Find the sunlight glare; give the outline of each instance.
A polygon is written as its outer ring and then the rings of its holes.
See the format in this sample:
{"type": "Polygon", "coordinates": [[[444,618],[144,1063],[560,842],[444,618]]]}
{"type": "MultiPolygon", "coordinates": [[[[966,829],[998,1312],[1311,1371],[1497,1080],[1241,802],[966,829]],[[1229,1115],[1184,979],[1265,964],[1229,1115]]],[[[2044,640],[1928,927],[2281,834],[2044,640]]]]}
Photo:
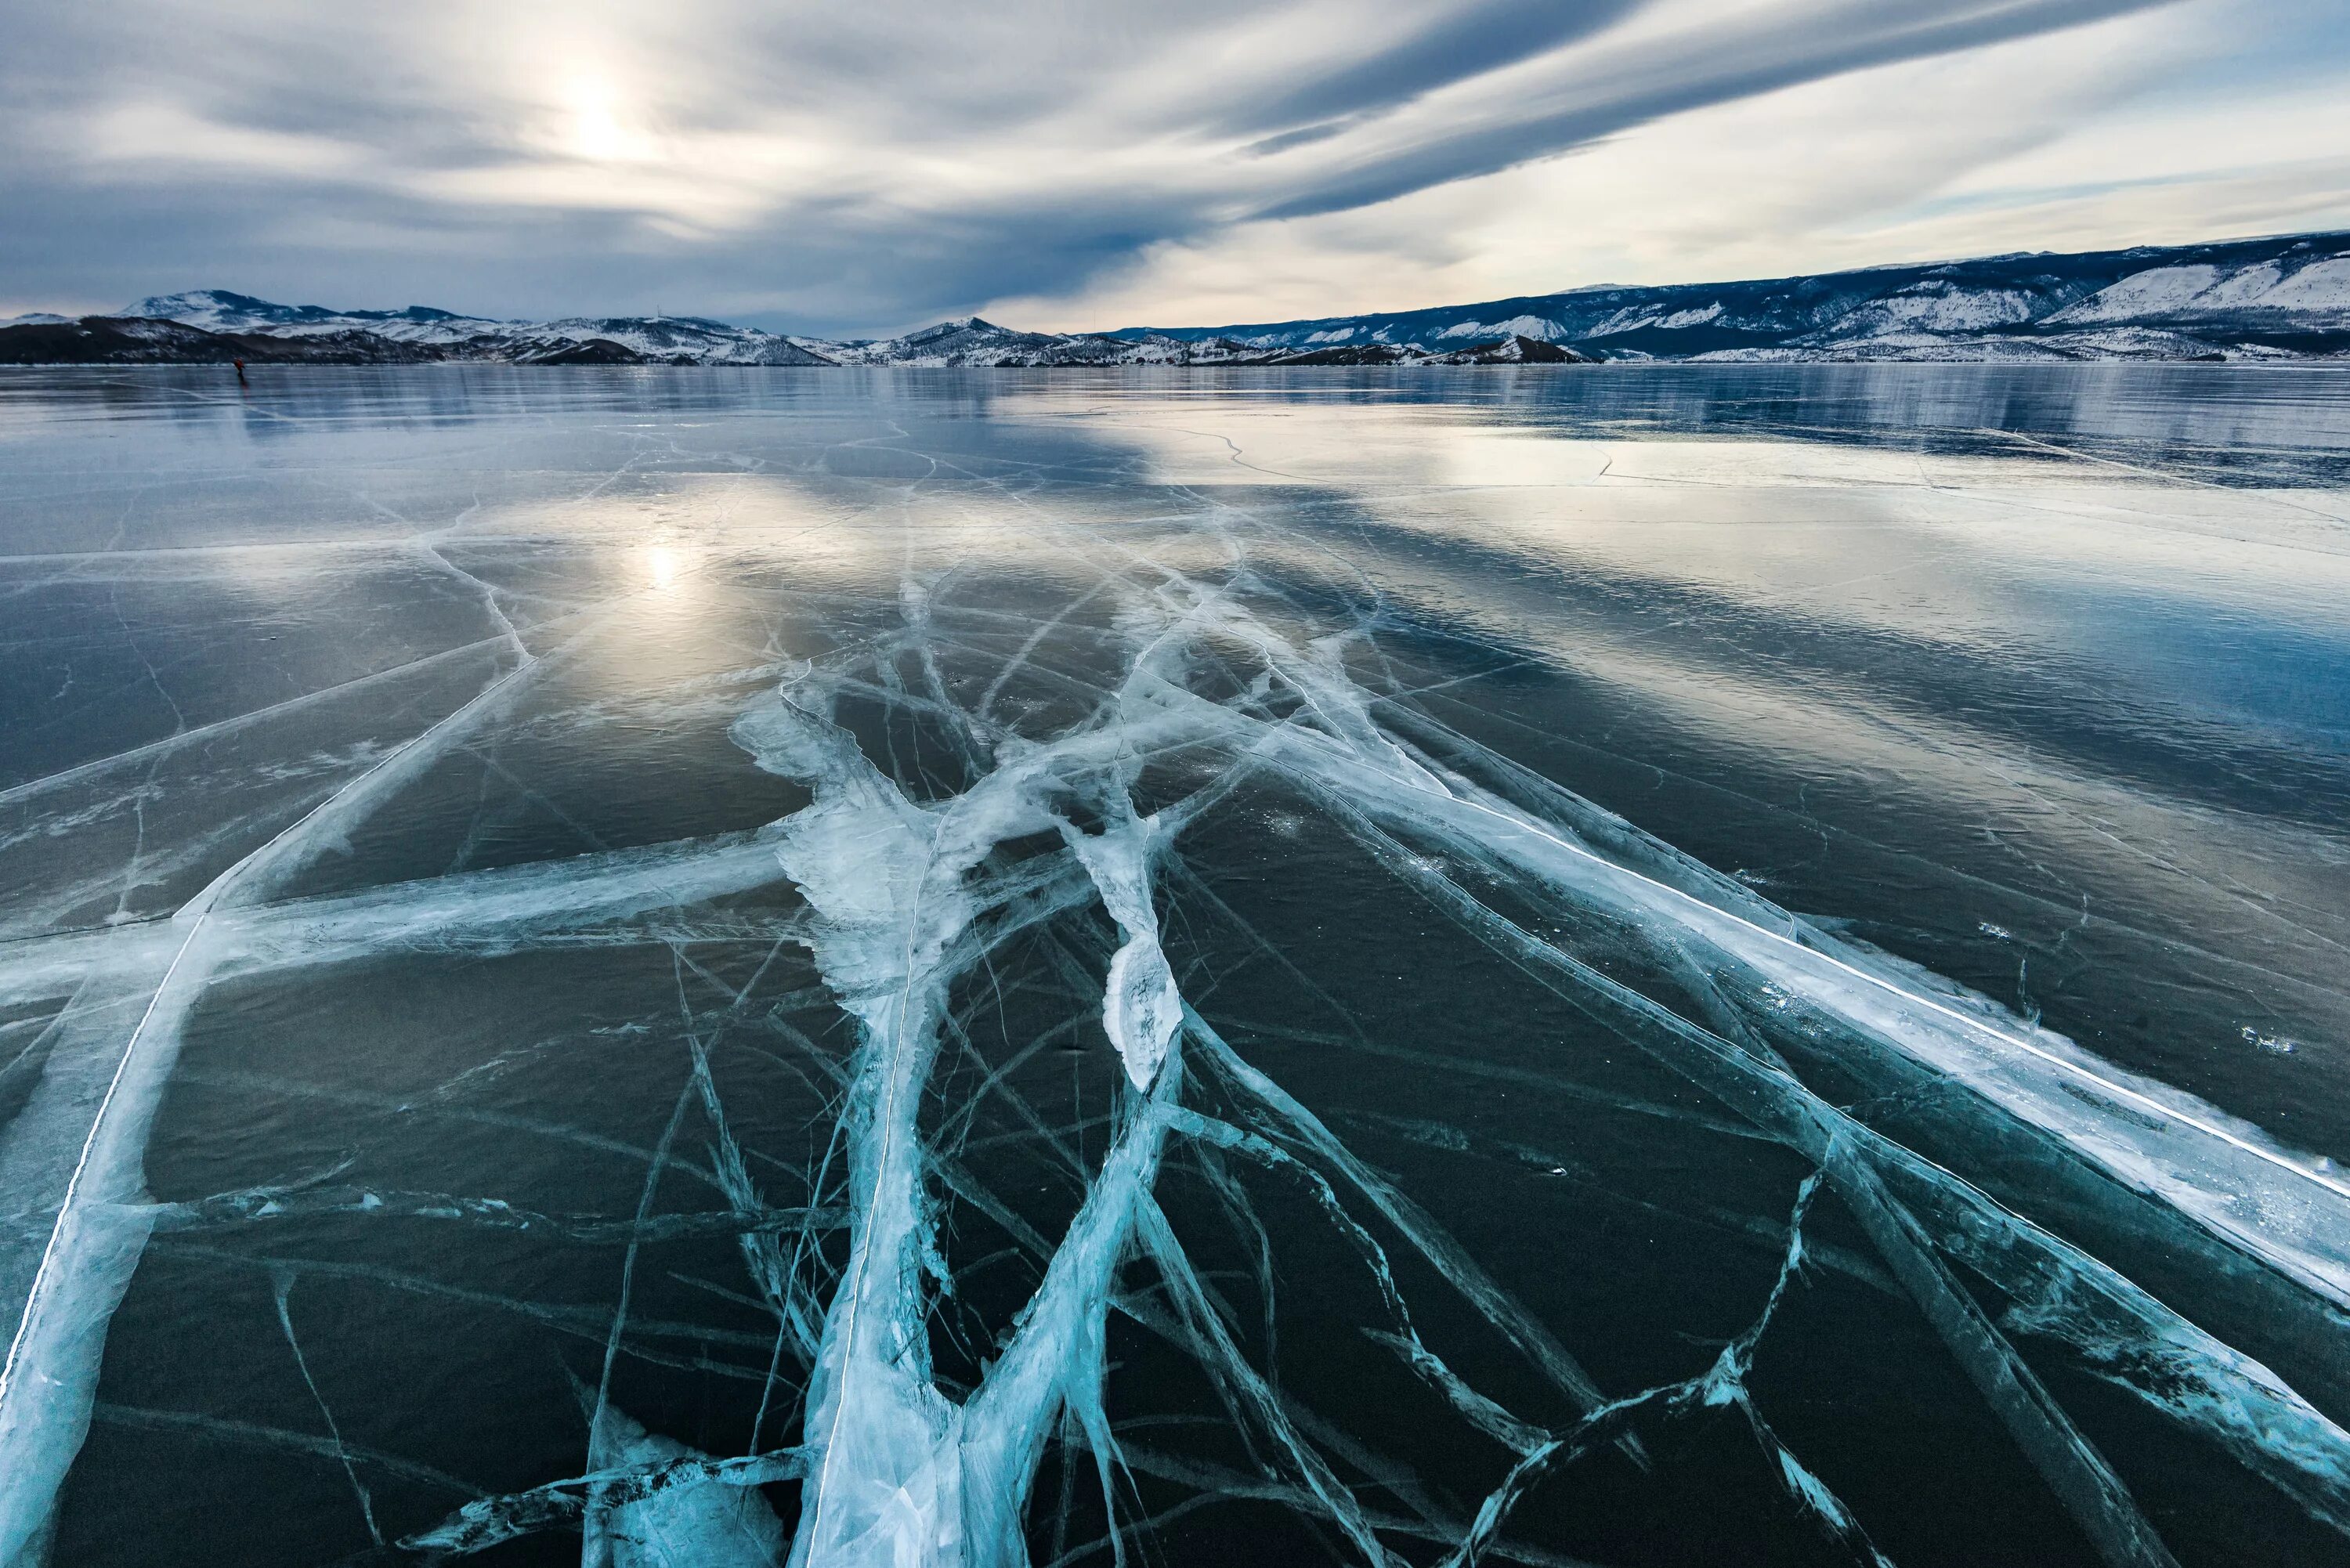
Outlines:
{"type": "Polygon", "coordinates": [[[577,157],[592,161],[611,162],[637,155],[636,140],[622,124],[609,84],[595,77],[575,78],[568,88],[571,116],[570,137],[571,149],[577,157]]]}

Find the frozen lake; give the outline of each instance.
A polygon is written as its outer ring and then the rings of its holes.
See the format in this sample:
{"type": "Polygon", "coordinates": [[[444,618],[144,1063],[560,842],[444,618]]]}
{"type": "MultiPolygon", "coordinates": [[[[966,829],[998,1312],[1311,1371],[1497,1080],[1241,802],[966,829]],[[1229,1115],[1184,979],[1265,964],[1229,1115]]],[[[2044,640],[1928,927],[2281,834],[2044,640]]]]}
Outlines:
{"type": "Polygon", "coordinates": [[[386,369],[9,373],[0,383],[0,1563],[1109,1564],[2324,1564],[2350,1554],[2350,373],[2246,367],[1881,367],[1271,374],[386,369]]]}

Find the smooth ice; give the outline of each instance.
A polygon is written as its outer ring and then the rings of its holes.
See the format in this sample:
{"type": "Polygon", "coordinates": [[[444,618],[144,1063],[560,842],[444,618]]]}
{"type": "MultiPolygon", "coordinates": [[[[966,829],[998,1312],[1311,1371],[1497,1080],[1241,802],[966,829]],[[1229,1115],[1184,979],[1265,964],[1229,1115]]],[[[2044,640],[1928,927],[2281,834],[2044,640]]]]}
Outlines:
{"type": "Polygon", "coordinates": [[[316,373],[238,401],[195,374],[23,376],[0,388],[6,628],[0,924],[0,1563],[435,1561],[934,1565],[1329,1559],[1369,1563],[2328,1563],[2350,1547],[2350,1084],[2345,1084],[2350,387],[2295,373],[1908,369],[1352,379],[316,373]]]}

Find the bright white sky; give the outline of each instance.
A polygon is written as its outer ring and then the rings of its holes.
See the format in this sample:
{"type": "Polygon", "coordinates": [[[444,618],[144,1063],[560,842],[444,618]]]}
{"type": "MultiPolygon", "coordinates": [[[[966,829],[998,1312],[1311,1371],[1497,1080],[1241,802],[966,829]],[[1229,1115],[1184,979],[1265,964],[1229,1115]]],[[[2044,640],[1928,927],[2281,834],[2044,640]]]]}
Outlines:
{"type": "Polygon", "coordinates": [[[671,311],[816,332],[889,331],[969,310],[1037,328],[1219,324],[1464,302],[1605,282],[1696,282],[2023,249],[2066,250],[2350,226],[2350,5],[2339,0],[1159,0],[775,4],[771,0],[504,0],[322,7],[308,0],[113,0],[18,13],[0,68],[0,310],[113,308],[143,295],[205,286],[338,306],[427,304],[494,316],[671,311]]]}

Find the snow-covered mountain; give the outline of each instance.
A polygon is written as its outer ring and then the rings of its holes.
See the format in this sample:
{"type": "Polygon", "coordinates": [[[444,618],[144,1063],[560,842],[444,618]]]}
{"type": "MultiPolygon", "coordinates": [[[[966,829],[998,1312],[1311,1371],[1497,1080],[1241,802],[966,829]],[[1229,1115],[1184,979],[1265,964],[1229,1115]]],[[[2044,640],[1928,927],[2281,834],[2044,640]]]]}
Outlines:
{"type": "MultiPolygon", "coordinates": [[[[27,319],[26,331],[0,323],[0,363],[282,362],[347,363],[485,361],[536,365],[886,366],[910,368],[1051,368],[1293,363],[1386,363],[1434,357],[1419,351],[1362,358],[1244,346],[1217,338],[1032,333],[1007,328],[971,316],[897,337],[842,342],[783,336],[697,317],[577,317],[542,322],[494,320],[415,305],[397,311],[334,310],[314,306],[286,306],[224,290],[198,290],[140,300],[114,317],[27,319]]],[[[1443,357],[1448,363],[1485,363],[1510,345],[1496,342],[1443,357]]]]}
{"type": "Polygon", "coordinates": [[[1482,365],[1651,358],[1719,360],[1989,360],[2262,358],[2350,356],[2350,233],[2070,254],[2038,253],[1748,282],[1586,289],[1434,309],[1205,328],[1130,328],[1109,334],[1030,333],[969,316],[893,338],[839,341],[781,335],[700,317],[577,317],[541,322],[487,319],[418,305],[394,310],[338,310],[211,289],[148,297],[109,317],[24,317],[0,325],[0,363],[259,362],[390,363],[460,360],[550,365],[1009,367],[1482,365]]]}
{"type": "Polygon", "coordinates": [[[511,324],[464,317],[428,306],[411,306],[400,310],[336,310],[316,306],[287,306],[226,290],[204,289],[145,298],[116,313],[117,318],[146,318],[170,320],[220,334],[265,333],[297,336],[353,329],[368,330],[400,340],[445,342],[511,324]]]}
{"type": "Polygon", "coordinates": [[[316,339],[359,332],[393,342],[441,349],[434,358],[538,363],[644,363],[763,365],[813,365],[829,362],[792,338],[697,317],[582,317],[537,322],[482,318],[418,305],[397,310],[336,310],[316,306],[286,306],[225,290],[205,289],[146,298],[124,308],[119,318],[162,318],[224,336],[316,339]]]}
{"type": "Polygon", "coordinates": [[[1122,337],[1024,332],[994,325],[975,316],[944,322],[896,338],[817,344],[824,356],[844,364],[920,367],[1055,367],[1215,363],[1263,353],[1204,337],[1188,341],[1152,334],[1134,334],[1122,337]]]}
{"type": "Polygon", "coordinates": [[[1426,310],[1200,328],[1128,328],[1127,337],[1226,338],[1261,350],[1450,343],[1509,336],[1567,345],[1604,358],[1787,359],[1906,359],[2257,358],[2350,353],[2350,234],[2339,233],[2073,254],[2029,254],[1729,284],[1590,288],[1426,310]]]}

